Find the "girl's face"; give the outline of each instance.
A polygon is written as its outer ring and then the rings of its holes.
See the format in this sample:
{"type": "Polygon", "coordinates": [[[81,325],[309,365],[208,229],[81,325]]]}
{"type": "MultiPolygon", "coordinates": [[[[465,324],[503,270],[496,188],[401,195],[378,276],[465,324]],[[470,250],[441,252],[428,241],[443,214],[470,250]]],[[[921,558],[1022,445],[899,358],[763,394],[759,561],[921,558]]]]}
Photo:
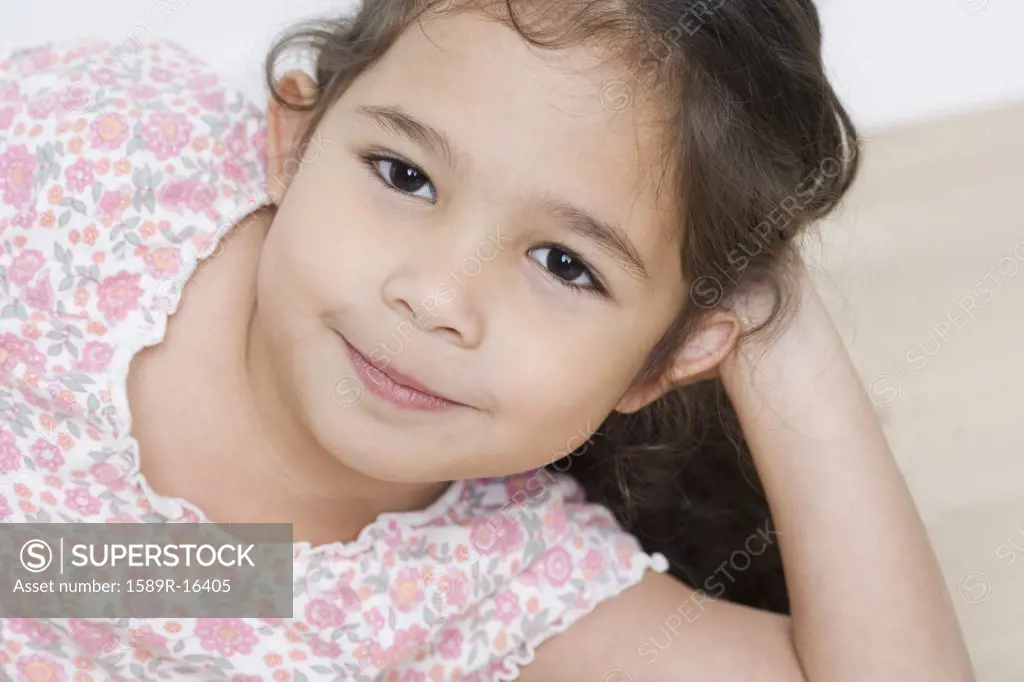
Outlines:
{"type": "MultiPolygon", "coordinates": [[[[607,94],[631,80],[608,64],[607,54],[580,49],[559,53],[533,51],[514,30],[469,13],[436,16],[424,29],[414,24],[382,59],[360,76],[327,113],[288,185],[264,245],[258,272],[259,315],[280,389],[313,437],[341,463],[376,479],[398,482],[430,482],[521,472],[547,463],[580,446],[612,410],[637,408],[631,382],[685,300],[678,241],[669,225],[671,187],[660,187],[659,127],[642,119],[638,101],[623,110],[607,94]],[[381,397],[349,346],[406,385],[412,380],[443,400],[427,401],[420,392],[398,391],[412,407],[381,397]]],[[[370,370],[385,392],[394,385],[370,370]]]]}

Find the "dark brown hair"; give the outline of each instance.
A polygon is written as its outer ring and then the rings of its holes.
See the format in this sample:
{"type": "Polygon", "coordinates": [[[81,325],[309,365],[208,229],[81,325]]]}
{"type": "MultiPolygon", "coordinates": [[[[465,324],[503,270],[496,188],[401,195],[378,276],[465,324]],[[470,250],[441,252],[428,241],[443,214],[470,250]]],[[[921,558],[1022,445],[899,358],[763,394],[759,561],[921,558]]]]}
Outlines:
{"type": "MultiPolygon", "coordinates": [[[[734,293],[754,283],[771,285],[777,294],[774,314],[756,333],[777,329],[787,308],[786,267],[800,260],[793,238],[836,206],[856,175],[859,157],[856,131],[823,71],[821,24],[812,0],[381,0],[367,0],[353,15],[294,26],[275,43],[266,61],[265,74],[272,97],[285,107],[312,112],[296,156],[300,157],[325,112],[361,72],[380,58],[410,24],[441,12],[474,11],[510,25],[531,45],[545,49],[596,44],[611,53],[632,76],[601,91],[607,107],[629,106],[636,97],[653,94],[663,106],[668,153],[662,165],[663,177],[678,198],[682,267],[692,295],[650,355],[636,382],[658,374],[707,310],[727,304],[734,293]],[[275,89],[278,58],[295,48],[313,52],[319,97],[311,106],[296,106],[275,89]]],[[[671,391],[637,414],[612,413],[587,443],[551,466],[562,472],[569,467],[592,501],[607,505],[649,551],[659,551],[669,559],[671,572],[689,585],[717,597],[780,612],[789,612],[778,542],[771,530],[771,514],[733,409],[719,381],[706,381],[671,391]]]]}

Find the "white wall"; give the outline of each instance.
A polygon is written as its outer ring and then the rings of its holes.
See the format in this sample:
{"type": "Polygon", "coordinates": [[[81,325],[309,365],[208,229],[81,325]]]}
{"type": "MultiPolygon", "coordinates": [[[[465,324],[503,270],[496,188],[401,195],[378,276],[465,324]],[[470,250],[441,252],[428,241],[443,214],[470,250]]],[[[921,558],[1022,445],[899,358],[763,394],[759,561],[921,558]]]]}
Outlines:
{"type": "MultiPolygon", "coordinates": [[[[825,28],[827,62],[838,89],[862,128],[869,131],[900,123],[1024,98],[1024,0],[817,0],[825,28]]],[[[260,60],[276,31],[290,20],[353,6],[355,0],[264,0],[258,4],[247,0],[39,0],[33,2],[7,0],[0,5],[0,42],[28,43],[54,39],[94,36],[121,42],[145,23],[155,32],[180,42],[225,72],[255,97],[261,97],[260,60]],[[161,20],[155,10],[161,2],[167,15],[161,20]]]]}
{"type": "Polygon", "coordinates": [[[865,130],[1013,101],[1024,101],[1024,0],[817,0],[824,25],[826,60],[841,96],[846,100],[855,119],[865,130]]]}

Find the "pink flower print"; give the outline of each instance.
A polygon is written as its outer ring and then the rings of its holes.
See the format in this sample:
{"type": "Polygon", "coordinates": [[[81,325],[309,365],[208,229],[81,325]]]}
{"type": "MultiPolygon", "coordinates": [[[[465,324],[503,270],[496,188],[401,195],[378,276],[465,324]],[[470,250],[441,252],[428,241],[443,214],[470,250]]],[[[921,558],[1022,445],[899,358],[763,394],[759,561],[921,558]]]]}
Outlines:
{"type": "Polygon", "coordinates": [[[607,567],[606,555],[598,549],[590,549],[584,557],[583,564],[584,573],[587,580],[590,580],[604,573],[607,567]]]}
{"type": "Polygon", "coordinates": [[[144,125],[143,130],[147,148],[155,153],[159,160],[165,160],[181,152],[189,142],[193,127],[184,114],[160,111],[152,114],[144,125]]]}
{"type": "Polygon", "coordinates": [[[46,367],[46,358],[35,347],[31,341],[11,333],[0,334],[0,370],[10,372],[20,361],[36,374],[44,374],[46,367]]]}
{"type": "Polygon", "coordinates": [[[59,384],[53,383],[48,388],[49,394],[63,411],[74,413],[78,411],[74,392],[67,389],[62,389],[59,384]]]}
{"type": "Polygon", "coordinates": [[[22,207],[11,221],[11,224],[28,229],[34,226],[38,215],[37,209],[30,205],[26,205],[22,207]]]}
{"type": "Polygon", "coordinates": [[[114,350],[111,345],[97,341],[88,341],[82,350],[80,359],[76,362],[75,367],[76,370],[88,372],[101,372],[107,368],[112,358],[114,350]]]}
{"type": "Polygon", "coordinates": [[[515,593],[506,590],[500,593],[495,599],[496,609],[494,617],[506,625],[510,624],[514,619],[522,613],[518,598],[515,593]]]}
{"type": "Polygon", "coordinates": [[[90,70],[90,76],[93,82],[99,85],[106,87],[111,86],[115,84],[115,78],[119,70],[104,66],[94,70],[90,70]]]}
{"type": "Polygon", "coordinates": [[[188,200],[188,205],[189,209],[195,212],[202,212],[211,207],[217,195],[214,189],[206,185],[201,184],[193,190],[188,200]]]}
{"type": "Polygon", "coordinates": [[[23,285],[32,280],[45,263],[45,259],[42,252],[34,249],[21,251],[15,258],[7,273],[9,280],[19,285],[23,285]]]}
{"type": "Polygon", "coordinates": [[[361,645],[356,649],[355,654],[356,658],[361,662],[368,660],[373,666],[380,667],[384,667],[390,663],[389,657],[380,643],[376,641],[374,641],[365,646],[361,645]]]}
{"type": "Polygon", "coordinates": [[[393,549],[403,544],[403,536],[401,530],[394,521],[391,521],[384,532],[381,537],[385,545],[389,548],[393,549]]]}
{"type": "Polygon", "coordinates": [[[541,561],[543,557],[542,557],[521,569],[518,575],[518,582],[522,585],[532,587],[537,587],[540,583],[543,566],[541,561]]]}
{"type": "Polygon", "coordinates": [[[423,672],[412,670],[408,670],[399,678],[398,682],[426,682],[426,676],[423,672]]]}
{"type": "Polygon", "coordinates": [[[193,634],[201,639],[200,644],[204,650],[214,652],[226,657],[239,653],[247,655],[252,653],[253,647],[259,640],[252,627],[247,625],[239,618],[205,618],[198,620],[193,634]]]}
{"type": "Polygon", "coordinates": [[[0,448],[0,474],[4,474],[19,470],[21,462],[21,456],[15,448],[5,446],[0,448]]]}
{"type": "Polygon", "coordinates": [[[170,71],[161,67],[154,67],[150,73],[150,77],[157,82],[169,82],[173,80],[174,74],[170,71]]]}
{"type": "Polygon", "coordinates": [[[239,674],[235,674],[230,678],[230,682],[263,682],[263,678],[259,676],[253,675],[239,674]]]}
{"type": "Polygon", "coordinates": [[[192,194],[197,190],[200,184],[198,180],[182,178],[172,178],[163,184],[158,195],[158,200],[161,206],[168,210],[180,212],[191,203],[192,194]]]}
{"type": "Polygon", "coordinates": [[[140,275],[121,271],[116,275],[106,278],[102,281],[98,290],[98,301],[97,305],[108,321],[124,320],[130,312],[138,309],[140,298],[143,292],[139,284],[140,275]]]}
{"type": "Polygon", "coordinates": [[[253,134],[251,139],[253,144],[257,151],[257,157],[265,172],[265,164],[266,160],[264,154],[264,147],[266,136],[266,130],[262,128],[253,134]]]}
{"type": "Polygon", "coordinates": [[[157,278],[173,276],[178,273],[181,263],[180,254],[177,247],[165,246],[152,250],[146,254],[145,260],[149,274],[157,278]]]}
{"type": "Polygon", "coordinates": [[[21,460],[21,456],[15,444],[14,434],[0,427],[0,473],[8,473],[16,470],[20,468],[21,460]]]}
{"type": "Polygon", "coordinates": [[[124,474],[112,465],[106,462],[99,462],[90,467],[89,472],[97,483],[101,485],[106,489],[117,492],[125,488],[124,474]]]}
{"type": "Polygon", "coordinates": [[[213,86],[217,84],[217,79],[215,76],[208,74],[200,74],[189,79],[186,83],[186,87],[192,90],[199,91],[213,86]]]}
{"type": "Polygon", "coordinates": [[[90,139],[92,146],[101,149],[111,151],[119,149],[128,138],[130,132],[128,124],[124,117],[116,113],[100,115],[92,123],[90,127],[90,139]]]}
{"type": "Polygon", "coordinates": [[[486,555],[493,554],[507,555],[514,551],[523,544],[524,538],[520,524],[515,520],[508,517],[504,513],[501,513],[486,519],[475,519],[471,528],[471,542],[479,552],[486,555]]]}
{"type": "Polygon", "coordinates": [[[340,655],[341,651],[340,645],[335,641],[325,641],[315,637],[308,640],[307,641],[314,655],[329,658],[334,658],[340,655]]]}
{"type": "Polygon", "coordinates": [[[0,130],[5,130],[9,128],[14,118],[16,110],[14,107],[7,107],[3,108],[0,108],[0,130]]]}
{"type": "Polygon", "coordinates": [[[4,201],[11,204],[17,208],[29,201],[34,194],[34,177],[37,166],[35,156],[28,151],[24,144],[10,146],[0,157],[0,188],[3,192],[4,201]]]}
{"type": "Polygon", "coordinates": [[[442,631],[440,638],[441,640],[438,646],[438,650],[443,658],[448,659],[457,659],[461,653],[463,642],[462,632],[455,628],[447,628],[442,631]]]}
{"type": "Polygon", "coordinates": [[[59,448],[42,438],[38,438],[31,447],[31,450],[36,468],[47,470],[54,473],[59,471],[65,460],[59,448]]]}
{"type": "Polygon", "coordinates": [[[20,91],[20,84],[16,81],[7,81],[5,82],[0,82],[0,102],[9,101],[22,101],[24,98],[20,91]]]}
{"type": "Polygon", "coordinates": [[[30,405],[44,410],[52,408],[52,405],[44,395],[26,382],[22,381],[19,386],[24,395],[23,396],[26,402],[30,405]]]}
{"type": "Polygon", "coordinates": [[[121,645],[118,639],[111,631],[109,626],[99,623],[94,623],[80,619],[71,619],[70,624],[72,638],[80,650],[87,655],[94,656],[109,654],[118,650],[121,645]]]}
{"type": "Polygon", "coordinates": [[[92,186],[94,181],[94,175],[93,170],[95,166],[95,162],[83,157],[79,157],[75,162],[66,168],[65,173],[65,178],[68,188],[74,191],[79,192],[83,191],[92,186]]]}
{"type": "Polygon", "coordinates": [[[400,660],[400,658],[413,652],[426,644],[428,631],[418,625],[414,625],[406,630],[399,629],[395,631],[394,641],[391,647],[387,651],[388,658],[393,661],[400,660]]]}
{"type": "Polygon", "coordinates": [[[424,597],[420,583],[420,576],[418,570],[413,568],[407,568],[400,571],[393,581],[390,593],[394,606],[398,611],[406,613],[412,610],[422,602],[424,597]]]}
{"type": "MultiPolygon", "coordinates": [[[[195,253],[209,255],[216,235],[213,232],[209,233],[194,235],[191,240],[195,248],[195,253]]],[[[223,242],[218,243],[222,249],[223,242]]]]}
{"type": "Polygon", "coordinates": [[[230,160],[224,162],[222,167],[225,177],[234,180],[243,180],[246,176],[245,169],[242,165],[230,160]]]}
{"type": "Polygon", "coordinates": [[[61,96],[61,92],[51,92],[36,99],[30,103],[27,109],[29,116],[35,119],[45,119],[49,117],[62,106],[61,96]]]}
{"type": "Polygon", "coordinates": [[[99,206],[103,212],[111,214],[119,208],[121,204],[121,195],[119,191],[107,191],[102,196],[99,203],[99,206]]]}
{"type": "Polygon", "coordinates": [[[225,106],[223,90],[210,90],[197,93],[195,97],[197,102],[204,108],[217,111],[223,111],[225,106]]]}
{"type": "Polygon", "coordinates": [[[227,146],[232,155],[238,157],[244,156],[248,152],[249,144],[245,132],[245,124],[239,123],[233,127],[232,132],[226,139],[227,146]]]}
{"type": "Polygon", "coordinates": [[[23,74],[29,74],[46,68],[56,61],[56,54],[53,50],[53,44],[48,44],[42,46],[24,50],[17,53],[18,64],[23,74]]]}
{"type": "Polygon", "coordinates": [[[542,562],[544,576],[552,587],[559,587],[566,583],[571,575],[572,569],[572,560],[570,555],[567,550],[562,547],[558,546],[550,549],[545,552],[538,561],[542,562]]]}
{"type": "Polygon", "coordinates": [[[23,293],[25,302],[28,306],[42,310],[51,310],[54,302],[54,292],[48,274],[44,271],[34,282],[23,289],[23,293]]]}
{"type": "Polygon", "coordinates": [[[310,601],[306,606],[305,611],[306,620],[312,625],[323,628],[331,628],[340,626],[344,620],[344,615],[338,607],[323,599],[315,599],[310,601]]]}
{"type": "Polygon", "coordinates": [[[368,624],[372,627],[375,632],[379,631],[384,627],[385,621],[383,617],[377,608],[373,608],[368,613],[364,614],[364,618],[368,624]]]}
{"type": "Polygon", "coordinates": [[[355,611],[359,609],[361,605],[361,601],[356,591],[348,585],[348,584],[339,583],[325,594],[326,596],[337,599],[344,611],[355,611]]]}
{"type": "Polygon", "coordinates": [[[8,504],[7,500],[5,496],[0,496],[0,521],[7,519],[13,515],[13,511],[8,504]]]}
{"type": "Polygon", "coordinates": [[[64,506],[84,516],[90,516],[99,512],[102,506],[100,501],[83,488],[79,487],[67,490],[64,506]]]}
{"type": "Polygon", "coordinates": [[[29,682],[42,682],[59,681],[69,679],[66,675],[64,667],[56,662],[50,662],[44,654],[34,654],[26,656],[19,656],[17,660],[17,668],[25,680],[29,682]]]}
{"type": "Polygon", "coordinates": [[[129,95],[132,99],[141,100],[147,100],[152,98],[159,94],[159,90],[151,85],[147,84],[135,84],[129,88],[129,95]]]}
{"type": "Polygon", "coordinates": [[[457,608],[461,608],[467,604],[469,597],[469,587],[470,583],[468,578],[461,570],[454,579],[451,579],[449,590],[444,600],[444,604],[449,604],[457,608]]]}
{"type": "Polygon", "coordinates": [[[560,534],[564,532],[566,528],[567,522],[564,506],[559,499],[545,516],[543,521],[544,525],[556,533],[560,534]]]}
{"type": "Polygon", "coordinates": [[[120,221],[126,208],[130,203],[125,201],[126,198],[130,197],[131,191],[126,189],[122,190],[120,189],[115,191],[107,191],[101,197],[97,205],[100,222],[105,226],[109,226],[116,222],[120,221]]]}
{"type": "Polygon", "coordinates": [[[620,566],[625,567],[631,566],[632,561],[632,557],[639,548],[631,540],[629,536],[616,538],[614,544],[616,557],[620,566]]]}
{"type": "Polygon", "coordinates": [[[145,625],[140,628],[132,632],[132,643],[137,646],[142,647],[154,652],[166,649],[167,638],[153,632],[151,626],[145,625]]]}
{"type": "Polygon", "coordinates": [[[38,620],[33,618],[11,618],[5,620],[8,626],[12,632],[23,635],[35,644],[44,645],[52,644],[58,641],[58,637],[38,620]]]}

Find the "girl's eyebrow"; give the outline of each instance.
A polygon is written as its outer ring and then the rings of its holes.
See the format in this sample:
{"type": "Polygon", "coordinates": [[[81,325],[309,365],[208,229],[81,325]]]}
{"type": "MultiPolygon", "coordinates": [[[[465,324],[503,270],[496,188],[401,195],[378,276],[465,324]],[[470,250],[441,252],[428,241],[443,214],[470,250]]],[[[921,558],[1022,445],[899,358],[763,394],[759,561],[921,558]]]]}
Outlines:
{"type": "Polygon", "coordinates": [[[574,233],[597,244],[603,251],[629,273],[638,279],[651,279],[637,250],[628,237],[625,231],[616,225],[597,219],[589,213],[557,197],[545,195],[538,200],[539,211],[553,215],[561,222],[565,222],[574,233]]]}
{"type": "MultiPolygon", "coordinates": [[[[572,231],[584,238],[596,243],[604,252],[628,272],[638,279],[650,279],[649,275],[638,252],[624,231],[619,227],[596,218],[582,209],[562,199],[545,194],[536,201],[541,212],[547,213],[566,223],[572,231]]],[[[355,110],[372,124],[388,133],[403,137],[441,157],[456,174],[470,167],[467,156],[459,151],[445,133],[419,120],[398,106],[390,105],[356,105],[355,110]]]]}
{"type": "Polygon", "coordinates": [[[469,165],[466,155],[460,152],[445,133],[417,119],[396,105],[359,105],[355,107],[356,112],[367,118],[369,122],[388,133],[404,137],[416,144],[441,157],[458,176],[460,169],[468,169],[469,165]]]}

